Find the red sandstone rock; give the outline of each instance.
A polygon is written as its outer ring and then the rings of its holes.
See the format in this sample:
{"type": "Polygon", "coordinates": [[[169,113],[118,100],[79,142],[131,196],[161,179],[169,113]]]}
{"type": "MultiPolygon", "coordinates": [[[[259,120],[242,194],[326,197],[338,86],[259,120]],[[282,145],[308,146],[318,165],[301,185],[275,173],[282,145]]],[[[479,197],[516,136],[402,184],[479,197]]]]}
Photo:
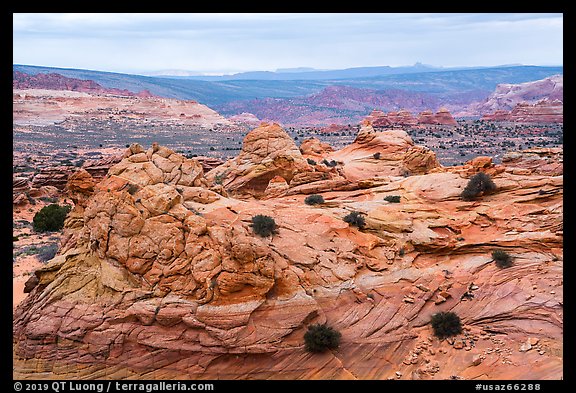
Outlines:
{"type": "Polygon", "coordinates": [[[483,114],[493,113],[497,111],[510,111],[519,103],[525,103],[534,104],[542,100],[546,100],[552,102],[556,100],[563,101],[563,75],[556,75],[540,80],[516,84],[499,84],[491,95],[481,104],[474,107],[473,111],[478,114],[483,114]]]}
{"type": "Polygon", "coordinates": [[[269,124],[265,123],[246,135],[241,152],[236,158],[230,160],[208,172],[206,176],[208,180],[213,181],[217,178],[221,181],[225,189],[229,192],[248,194],[257,196],[263,194],[268,186],[270,180],[276,176],[280,176],[288,182],[299,172],[312,171],[310,167],[289,135],[277,123],[269,124]]]}
{"type": "Polygon", "coordinates": [[[73,78],[69,78],[56,73],[39,73],[35,75],[30,75],[17,71],[13,71],[13,89],[38,89],[61,90],[65,90],[92,93],[101,94],[109,94],[125,96],[154,97],[148,90],[144,90],[137,93],[134,93],[125,89],[105,88],[92,80],[84,80],[73,78]]]}
{"type": "Polygon", "coordinates": [[[497,121],[507,121],[521,123],[563,123],[563,102],[558,100],[554,101],[543,100],[533,104],[529,104],[525,102],[519,103],[509,112],[500,110],[497,111],[492,114],[487,114],[482,117],[482,120],[497,121]]]}
{"type": "MultiPolygon", "coordinates": [[[[244,201],[221,197],[204,205],[201,215],[186,207],[188,194],[207,187],[200,165],[158,145],[146,150],[132,145],[124,157],[95,188],[84,209],[75,207],[65,225],[76,241],[35,273],[38,282],[13,314],[13,375],[15,379],[149,379],[386,379],[390,378],[447,379],[559,379],[563,377],[563,279],[563,178],[554,172],[536,172],[538,164],[552,165],[562,156],[554,150],[519,153],[504,160],[504,167],[528,170],[523,176],[507,170],[492,177],[499,191],[472,203],[458,198],[468,180],[457,167],[437,168],[443,171],[400,178],[392,177],[330,180],[307,183],[289,189],[290,196],[244,201]],[[313,355],[304,350],[304,334],[309,324],[326,322],[343,334],[339,350],[313,355]],[[454,338],[454,347],[434,337],[429,323],[432,313],[447,310],[458,313],[466,330],[454,338]],[[325,189],[323,207],[306,206],[297,188],[330,181],[341,186],[325,189]],[[277,224],[277,233],[267,239],[255,235],[249,223],[255,214],[271,215],[277,224]],[[505,247],[514,258],[514,266],[500,270],[492,261],[491,250],[505,247]],[[341,219],[353,209],[366,215],[367,230],[353,228],[341,219]],[[546,344],[546,351],[517,351],[525,342],[535,347],[546,344]],[[384,201],[386,195],[400,195],[402,203],[395,204],[384,201]],[[473,298],[463,296],[473,290],[473,298]]],[[[414,146],[402,132],[377,133],[364,124],[363,137],[345,152],[350,156],[382,148],[381,160],[389,159],[398,164],[414,146]]],[[[478,158],[467,166],[490,170],[490,158],[478,158]]]]}
{"type": "Polygon", "coordinates": [[[438,112],[434,115],[432,111],[427,110],[420,113],[418,117],[418,123],[421,124],[446,125],[457,125],[457,123],[452,116],[449,111],[445,108],[440,108],[438,112]]]}
{"type": "Polygon", "coordinates": [[[308,138],[301,143],[300,148],[301,153],[305,156],[309,156],[313,158],[322,158],[329,153],[333,152],[335,150],[327,143],[322,142],[317,138],[308,138]]]}
{"type": "Polygon", "coordinates": [[[343,163],[342,174],[350,181],[387,176],[402,176],[412,171],[416,173],[424,173],[440,165],[436,159],[435,154],[427,148],[415,146],[409,135],[403,130],[391,130],[376,132],[370,123],[366,120],[360,129],[354,142],[340,150],[330,154],[327,159],[333,159],[343,163]],[[375,153],[379,153],[379,159],[374,158],[375,153]]]}

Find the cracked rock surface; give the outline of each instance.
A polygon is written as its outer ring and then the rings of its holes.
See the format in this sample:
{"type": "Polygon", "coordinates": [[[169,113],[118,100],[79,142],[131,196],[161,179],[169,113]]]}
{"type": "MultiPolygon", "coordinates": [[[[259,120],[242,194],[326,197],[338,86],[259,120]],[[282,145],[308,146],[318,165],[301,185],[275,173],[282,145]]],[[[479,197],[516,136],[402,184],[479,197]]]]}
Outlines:
{"type": "MultiPolygon", "coordinates": [[[[15,311],[13,322],[14,379],[455,379],[560,379],[563,374],[563,277],[563,180],[561,172],[544,173],[529,169],[518,175],[503,166],[492,174],[499,191],[467,203],[458,198],[474,166],[438,168],[416,176],[366,180],[364,188],[322,192],[326,203],[310,207],[304,203],[305,193],[290,193],[262,199],[240,200],[228,197],[222,186],[207,181],[200,164],[155,144],[147,150],[134,144],[101,182],[93,185],[87,173],[77,174],[67,186],[77,205],[68,216],[59,254],[35,273],[37,284],[15,311]],[[319,354],[305,352],[303,335],[310,324],[325,322],[343,334],[340,348],[319,354]],[[443,340],[434,337],[429,323],[432,313],[451,310],[460,316],[464,329],[458,336],[443,340]],[[277,233],[264,239],[253,232],[250,219],[259,213],[275,218],[277,233]],[[491,259],[492,249],[505,249],[513,258],[513,266],[500,270],[491,259]],[[349,211],[359,211],[367,218],[363,231],[341,220],[349,211]],[[401,203],[385,202],[386,195],[400,195],[401,203]]],[[[381,146],[385,136],[377,134],[362,144],[375,140],[381,146]]],[[[230,174],[231,184],[246,184],[235,175],[230,174]]],[[[488,162],[481,170],[495,169],[488,162]]]]}

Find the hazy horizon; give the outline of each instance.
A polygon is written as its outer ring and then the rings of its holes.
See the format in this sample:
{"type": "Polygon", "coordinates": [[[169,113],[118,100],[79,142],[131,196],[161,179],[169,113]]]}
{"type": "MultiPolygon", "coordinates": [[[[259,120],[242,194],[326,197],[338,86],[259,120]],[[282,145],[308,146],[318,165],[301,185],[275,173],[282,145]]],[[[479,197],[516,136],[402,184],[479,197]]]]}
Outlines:
{"type": "Polygon", "coordinates": [[[295,68],[311,68],[322,70],[385,66],[409,66],[420,63],[437,67],[485,67],[515,64],[545,66],[563,66],[563,15],[518,13],[508,14],[484,13],[424,14],[338,14],[324,13],[278,14],[204,14],[56,14],[13,14],[13,64],[82,69],[147,75],[166,71],[213,75],[295,68]]]}

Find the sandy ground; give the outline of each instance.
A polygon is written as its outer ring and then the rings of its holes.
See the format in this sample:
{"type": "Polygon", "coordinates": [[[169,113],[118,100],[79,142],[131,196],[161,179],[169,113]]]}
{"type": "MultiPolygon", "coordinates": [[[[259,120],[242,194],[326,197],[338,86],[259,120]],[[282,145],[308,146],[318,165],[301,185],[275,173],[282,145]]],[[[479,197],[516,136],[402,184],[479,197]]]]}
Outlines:
{"type": "Polygon", "coordinates": [[[40,268],[43,264],[38,260],[36,256],[28,256],[19,258],[17,263],[13,264],[13,310],[27,295],[24,291],[24,285],[34,270],[40,268]]]}
{"type": "MultiPolygon", "coordinates": [[[[28,204],[21,207],[14,207],[13,212],[13,236],[18,237],[18,241],[13,241],[13,309],[28,295],[23,292],[25,283],[33,272],[45,264],[34,254],[30,255],[22,251],[31,246],[41,247],[48,244],[59,243],[62,232],[35,233],[29,225],[23,226],[21,222],[26,221],[32,223],[34,214],[47,204],[37,199],[36,205],[32,205],[28,204]]],[[[62,200],[57,203],[62,204],[62,200]]]]}

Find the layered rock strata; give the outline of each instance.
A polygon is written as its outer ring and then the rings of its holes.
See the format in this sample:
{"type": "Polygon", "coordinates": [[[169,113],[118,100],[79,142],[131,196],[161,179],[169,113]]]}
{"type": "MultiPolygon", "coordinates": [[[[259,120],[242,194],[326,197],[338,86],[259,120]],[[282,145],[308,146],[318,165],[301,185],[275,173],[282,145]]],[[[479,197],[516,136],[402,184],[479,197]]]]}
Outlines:
{"type": "MultiPolygon", "coordinates": [[[[546,379],[560,379],[563,375],[563,252],[563,182],[561,166],[556,171],[515,173],[506,169],[506,162],[524,166],[523,152],[503,163],[505,170],[492,173],[498,192],[467,203],[458,197],[468,181],[466,170],[458,166],[407,177],[383,177],[378,181],[362,179],[366,188],[344,191],[324,191],[324,205],[306,206],[303,193],[260,200],[227,198],[211,190],[199,163],[157,145],[146,149],[134,144],[101,182],[93,186],[85,172],[79,173],[69,184],[69,191],[83,194],[67,219],[61,253],[34,274],[38,282],[15,312],[13,322],[14,378],[44,379],[546,379]],[[303,337],[309,324],[326,322],[343,334],[339,349],[317,354],[305,352],[303,337]],[[464,332],[445,341],[433,336],[429,322],[432,313],[451,310],[461,317],[464,332]],[[278,227],[274,236],[262,238],[254,233],[250,219],[259,213],[273,217],[278,227]],[[505,249],[513,258],[513,267],[500,270],[490,256],[493,249],[505,249]],[[366,227],[361,231],[341,219],[352,210],[365,215],[366,227]],[[388,195],[399,195],[400,204],[383,200],[388,195]]],[[[271,126],[269,141],[247,138],[245,145],[261,146],[251,158],[265,167],[270,162],[287,162],[286,153],[301,154],[292,148],[274,155],[281,134],[271,126]]],[[[365,126],[354,143],[403,154],[412,147],[402,134],[387,135],[389,143],[365,126]]],[[[277,173],[265,183],[272,193],[289,185],[277,173]]],[[[241,176],[250,176],[253,170],[230,173],[225,184],[246,185],[241,176]]],[[[467,164],[479,171],[495,168],[488,159],[467,164]]],[[[247,154],[226,168],[248,169],[247,154]]],[[[290,174],[296,166],[284,166],[290,174]]]]}

